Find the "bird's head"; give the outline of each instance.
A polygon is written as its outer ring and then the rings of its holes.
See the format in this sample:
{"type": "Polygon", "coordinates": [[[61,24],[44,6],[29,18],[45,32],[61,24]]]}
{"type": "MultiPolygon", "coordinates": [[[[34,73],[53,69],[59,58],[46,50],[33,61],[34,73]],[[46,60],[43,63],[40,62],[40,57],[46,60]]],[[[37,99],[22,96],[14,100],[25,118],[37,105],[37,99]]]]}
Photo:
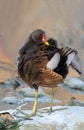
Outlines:
{"type": "Polygon", "coordinates": [[[47,37],[44,31],[40,29],[33,31],[30,36],[34,42],[38,44],[42,44],[42,43],[48,46],[49,44],[47,40],[47,37]]]}

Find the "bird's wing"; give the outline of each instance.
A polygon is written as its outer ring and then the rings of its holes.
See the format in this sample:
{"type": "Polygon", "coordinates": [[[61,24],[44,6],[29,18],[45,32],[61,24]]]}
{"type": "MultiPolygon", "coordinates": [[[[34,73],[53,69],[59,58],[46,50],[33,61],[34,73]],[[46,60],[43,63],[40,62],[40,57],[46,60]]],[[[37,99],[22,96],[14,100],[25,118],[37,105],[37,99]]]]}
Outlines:
{"type": "Polygon", "coordinates": [[[77,51],[74,49],[67,47],[63,47],[65,48],[61,48],[60,51],[60,52],[62,56],[62,58],[66,57],[66,63],[68,67],[74,59],[74,58],[77,54],[77,51]]]}
{"type": "Polygon", "coordinates": [[[60,55],[57,51],[57,54],[56,52],[52,58],[51,58],[47,64],[47,67],[53,70],[56,68],[57,68],[58,65],[60,61],[60,55]]]}
{"type": "Polygon", "coordinates": [[[84,76],[84,70],[82,68],[81,62],[78,56],[76,56],[73,61],[72,61],[70,65],[71,65],[72,68],[76,70],[79,74],[84,76]]]}
{"type": "Polygon", "coordinates": [[[39,85],[45,87],[56,87],[56,83],[57,84],[63,83],[63,77],[57,73],[56,73],[49,68],[44,68],[42,69],[41,70],[41,71],[37,79],[39,81],[39,85]]]}

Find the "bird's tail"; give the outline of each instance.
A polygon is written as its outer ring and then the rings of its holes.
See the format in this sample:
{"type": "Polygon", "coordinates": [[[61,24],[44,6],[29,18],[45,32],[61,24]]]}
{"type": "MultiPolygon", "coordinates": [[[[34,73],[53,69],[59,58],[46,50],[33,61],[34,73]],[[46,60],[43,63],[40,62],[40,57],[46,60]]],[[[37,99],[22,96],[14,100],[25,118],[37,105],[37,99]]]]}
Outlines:
{"type": "Polygon", "coordinates": [[[82,69],[81,62],[77,54],[77,51],[68,47],[63,48],[59,49],[61,50],[61,54],[63,57],[67,57],[66,62],[66,63],[68,67],[69,65],[74,69],[81,75],[84,76],[84,70],[82,69]]]}
{"type": "Polygon", "coordinates": [[[63,60],[63,63],[65,59],[65,63],[68,65],[66,66],[69,66],[77,54],[77,51],[74,49],[67,47],[63,48],[60,49],[61,56],[63,60]]]}
{"type": "Polygon", "coordinates": [[[62,57],[66,57],[66,63],[68,67],[69,65],[74,69],[81,75],[84,75],[84,73],[81,67],[80,59],[79,58],[77,54],[79,53],[75,50],[68,47],[63,48],[59,49],[61,50],[61,53],[62,57]]]}
{"type": "Polygon", "coordinates": [[[53,70],[63,76],[63,78],[66,78],[67,75],[69,70],[69,67],[77,54],[77,51],[71,48],[68,47],[62,48],[58,51],[60,51],[60,60],[57,67],[53,70]]]}
{"type": "Polygon", "coordinates": [[[71,63],[72,64],[70,64],[72,68],[76,70],[79,74],[79,75],[84,76],[84,70],[83,70],[81,61],[79,57],[78,58],[78,54],[71,63]]]}

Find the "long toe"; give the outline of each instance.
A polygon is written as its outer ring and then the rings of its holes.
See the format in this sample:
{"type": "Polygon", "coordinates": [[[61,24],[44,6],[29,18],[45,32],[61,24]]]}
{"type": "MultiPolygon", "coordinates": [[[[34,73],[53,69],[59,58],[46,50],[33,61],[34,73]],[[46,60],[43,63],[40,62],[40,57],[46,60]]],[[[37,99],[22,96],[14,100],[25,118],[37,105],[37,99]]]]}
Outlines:
{"type": "Polygon", "coordinates": [[[32,117],[36,115],[35,113],[31,113],[29,114],[24,112],[20,109],[18,110],[16,111],[18,111],[17,114],[18,115],[14,115],[18,118],[21,118],[25,120],[32,120],[31,116],[32,117]],[[21,114],[19,117],[18,113],[22,113],[21,114]]]}

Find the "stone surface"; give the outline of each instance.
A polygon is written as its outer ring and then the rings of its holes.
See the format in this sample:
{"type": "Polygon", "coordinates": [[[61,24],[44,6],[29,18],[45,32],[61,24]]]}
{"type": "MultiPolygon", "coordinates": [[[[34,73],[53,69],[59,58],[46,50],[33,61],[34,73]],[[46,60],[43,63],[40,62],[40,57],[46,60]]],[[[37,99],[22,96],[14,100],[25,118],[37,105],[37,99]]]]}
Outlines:
{"type": "Polygon", "coordinates": [[[77,100],[75,97],[72,97],[70,101],[69,101],[67,105],[70,106],[83,106],[84,108],[84,102],[82,101],[77,100]]]}
{"type": "Polygon", "coordinates": [[[13,115],[12,112],[13,114],[13,110],[8,110],[6,111],[0,111],[0,130],[6,130],[4,129],[11,130],[18,130],[15,128],[18,128],[18,123],[16,119],[13,115]]]}
{"type": "MultiPolygon", "coordinates": [[[[37,113],[41,115],[42,116],[36,116],[32,117],[32,120],[23,120],[23,118],[15,118],[15,121],[19,123],[18,124],[20,127],[19,126],[18,130],[84,130],[84,108],[79,106],[55,106],[57,107],[52,107],[57,111],[52,112],[51,114],[47,113],[37,113]]],[[[23,116],[16,110],[9,110],[7,111],[0,111],[0,114],[6,113],[10,113],[14,118],[14,115],[23,116]]],[[[23,112],[30,113],[31,113],[30,109],[29,111],[25,111],[23,112]]],[[[43,109],[39,109],[42,111],[44,111],[44,107],[43,109]]],[[[16,130],[17,130],[17,128],[13,129],[16,130]]],[[[9,128],[9,125],[8,126],[9,128]]]]}
{"type": "MultiPolygon", "coordinates": [[[[32,89],[28,87],[24,88],[21,88],[19,92],[21,94],[25,97],[35,97],[35,89],[32,89]]],[[[42,90],[42,89],[39,88],[39,98],[41,96],[45,96],[45,94],[42,90]]]]}
{"type": "Polygon", "coordinates": [[[64,85],[69,87],[72,88],[77,89],[84,90],[84,81],[79,78],[75,77],[70,77],[66,78],[66,79],[64,83],[64,85]]]}
{"type": "MultiPolygon", "coordinates": [[[[53,108],[57,110],[55,111],[50,114],[46,113],[42,113],[38,112],[39,115],[42,115],[40,116],[35,116],[31,118],[34,120],[23,120],[23,118],[15,118],[16,122],[19,121],[19,125],[22,125],[17,129],[20,130],[40,130],[38,129],[43,130],[84,130],[84,102],[81,102],[80,100],[76,100],[74,97],[72,104],[70,104],[71,102],[67,105],[73,105],[74,102],[74,106],[57,106],[53,108]]],[[[14,92],[16,91],[16,93],[21,94],[23,95],[23,98],[21,98],[22,103],[23,103],[21,107],[19,106],[19,107],[17,106],[20,109],[23,105],[23,111],[27,113],[31,113],[31,111],[29,110],[24,110],[25,105],[24,103],[29,101],[30,102],[34,101],[35,91],[35,90],[30,88],[25,84],[21,81],[19,79],[19,82],[20,86],[24,86],[28,88],[23,88],[19,89],[17,88],[14,92]],[[24,102],[23,100],[24,98],[24,102]]],[[[69,89],[74,90],[74,92],[82,91],[80,92],[84,93],[84,79],[77,78],[73,77],[70,77],[66,79],[64,84],[60,87],[65,87],[69,89]]],[[[50,97],[45,94],[39,87],[39,102],[42,103],[47,102],[45,103],[50,102],[50,97]]],[[[17,94],[16,94],[16,98],[14,97],[12,97],[12,93],[10,97],[6,96],[7,97],[3,99],[3,101],[5,104],[7,103],[11,104],[16,103],[19,105],[21,104],[18,103],[20,103],[18,99],[17,98],[17,94]]],[[[15,84],[16,79],[8,80],[7,82],[3,82],[0,84],[1,86],[0,90],[6,89],[7,87],[11,88],[10,86],[12,85],[16,85],[17,87],[17,84],[15,84]]],[[[9,110],[8,112],[14,115],[22,116],[22,114],[17,111],[17,110],[15,106],[14,110],[9,110]]],[[[59,102],[61,101],[59,100],[53,100],[59,102]]],[[[41,109],[41,111],[43,111],[44,112],[46,110],[41,109]]],[[[2,112],[1,110],[0,115],[2,112]]],[[[15,130],[18,128],[14,129],[15,130]]],[[[12,90],[14,89],[10,89],[12,90]]]]}
{"type": "Polygon", "coordinates": [[[36,116],[31,118],[34,120],[28,120],[20,122],[20,123],[22,126],[21,125],[20,130],[24,130],[22,129],[27,130],[27,129],[32,130],[40,130],[38,129],[43,130],[84,130],[84,111],[83,107],[78,107],[80,106],[72,107],[60,106],[53,108],[57,110],[49,115],[48,113],[44,114],[41,115],[44,117],[40,117],[36,116]]]}
{"type": "Polygon", "coordinates": [[[6,97],[1,100],[2,103],[7,104],[11,104],[18,105],[24,102],[16,97],[12,96],[13,97],[6,97]]]}
{"type": "Polygon", "coordinates": [[[66,90],[72,92],[70,93],[79,94],[84,94],[84,78],[82,77],[83,78],[79,77],[67,77],[64,82],[64,84],[58,85],[65,88],[66,90]]]}

